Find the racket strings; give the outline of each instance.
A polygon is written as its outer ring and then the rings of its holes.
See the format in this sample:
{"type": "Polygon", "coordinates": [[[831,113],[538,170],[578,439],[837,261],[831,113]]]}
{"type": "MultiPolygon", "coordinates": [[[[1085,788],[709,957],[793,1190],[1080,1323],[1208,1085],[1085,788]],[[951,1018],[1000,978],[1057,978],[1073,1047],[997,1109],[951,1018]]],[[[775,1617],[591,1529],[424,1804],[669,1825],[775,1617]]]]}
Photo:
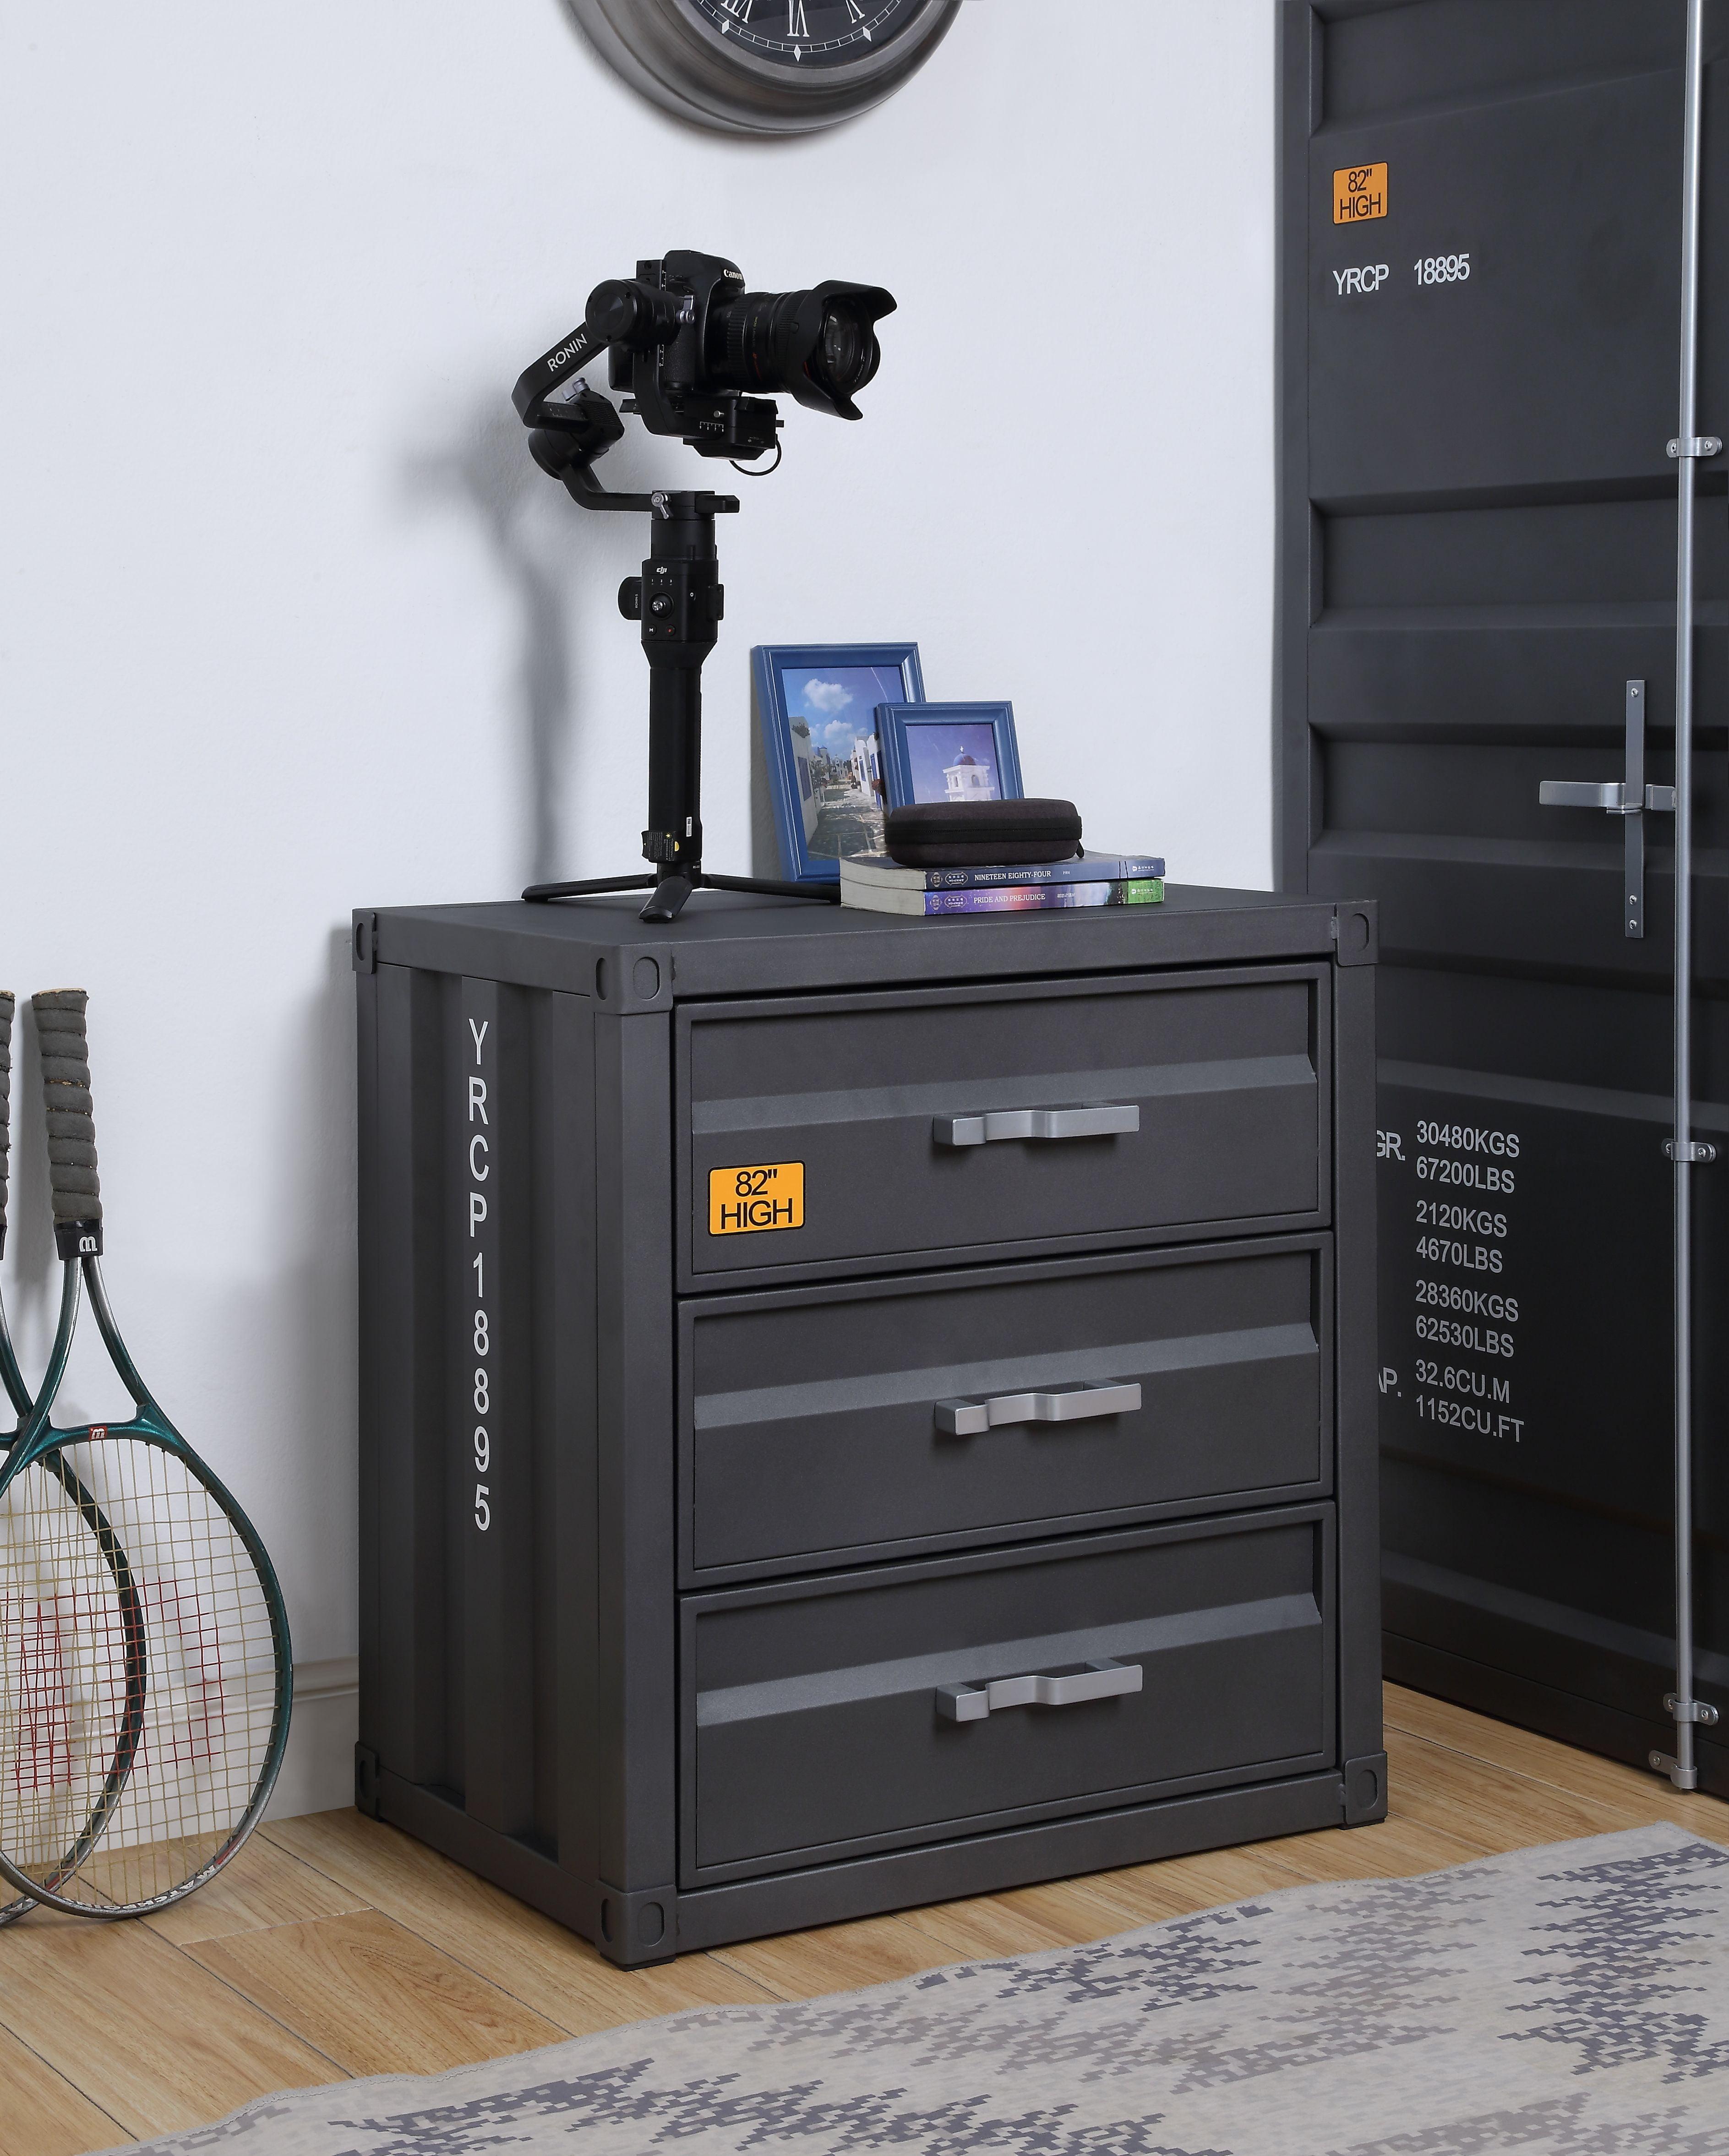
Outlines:
{"type": "Polygon", "coordinates": [[[178,1891],[220,1859],[248,1814],[271,1753],[279,1708],[277,1642],[269,1601],[249,1548],[228,1514],[178,1454],[143,1438],[102,1434],[71,1441],[28,1467],[0,1496],[0,1851],[28,1878],[83,1907],[115,1909],[144,1906],[178,1891]]]}

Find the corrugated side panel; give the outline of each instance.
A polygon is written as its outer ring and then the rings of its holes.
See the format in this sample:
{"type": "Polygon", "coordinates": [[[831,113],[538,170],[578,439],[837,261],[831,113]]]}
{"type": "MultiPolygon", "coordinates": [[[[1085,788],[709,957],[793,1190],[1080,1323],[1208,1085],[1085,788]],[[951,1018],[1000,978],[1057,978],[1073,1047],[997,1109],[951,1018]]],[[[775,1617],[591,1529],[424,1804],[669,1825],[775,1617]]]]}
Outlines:
{"type": "Polygon", "coordinates": [[[585,998],[385,965],[362,980],[362,1738],[386,1771],[459,1804],[477,1824],[518,1840],[591,1881],[596,1875],[594,1756],[596,1413],[593,1019],[585,998]]]}

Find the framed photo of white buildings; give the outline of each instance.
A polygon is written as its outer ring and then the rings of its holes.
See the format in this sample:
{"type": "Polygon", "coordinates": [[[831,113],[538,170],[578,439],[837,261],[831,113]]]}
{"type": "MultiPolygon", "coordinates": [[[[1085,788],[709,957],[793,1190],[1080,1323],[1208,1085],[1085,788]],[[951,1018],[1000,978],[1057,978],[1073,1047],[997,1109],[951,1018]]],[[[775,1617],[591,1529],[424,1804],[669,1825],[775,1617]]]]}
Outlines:
{"type": "Polygon", "coordinates": [[[890,808],[932,803],[952,804],[1024,798],[1012,706],[1007,702],[928,702],[921,700],[885,702],[875,708],[875,730],[880,743],[886,804],[890,808]]]}
{"type": "Polygon", "coordinates": [[[753,701],[762,734],[782,876],[788,881],[838,881],[841,857],[884,850],[885,781],[874,714],[885,703],[898,709],[922,703],[924,690],[916,644],[911,642],[846,646],[757,646],[752,650],[753,701]]]}

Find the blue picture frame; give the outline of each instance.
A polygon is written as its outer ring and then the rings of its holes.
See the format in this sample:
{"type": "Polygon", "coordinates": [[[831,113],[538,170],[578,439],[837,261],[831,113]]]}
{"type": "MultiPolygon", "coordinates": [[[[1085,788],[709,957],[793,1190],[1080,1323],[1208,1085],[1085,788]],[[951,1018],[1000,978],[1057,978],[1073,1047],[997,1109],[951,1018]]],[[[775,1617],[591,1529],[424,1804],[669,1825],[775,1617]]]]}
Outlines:
{"type": "Polygon", "coordinates": [[[883,850],[882,819],[885,800],[874,715],[879,702],[921,704],[925,694],[917,644],[906,642],[846,645],[762,645],[752,649],[753,698],[765,755],[769,793],[783,880],[818,884],[839,881],[840,855],[883,850]]]}
{"type": "Polygon", "coordinates": [[[883,703],[875,716],[883,762],[887,805],[894,808],[926,802],[1024,798],[1012,706],[1008,702],[928,702],[920,700],[883,703]]]}

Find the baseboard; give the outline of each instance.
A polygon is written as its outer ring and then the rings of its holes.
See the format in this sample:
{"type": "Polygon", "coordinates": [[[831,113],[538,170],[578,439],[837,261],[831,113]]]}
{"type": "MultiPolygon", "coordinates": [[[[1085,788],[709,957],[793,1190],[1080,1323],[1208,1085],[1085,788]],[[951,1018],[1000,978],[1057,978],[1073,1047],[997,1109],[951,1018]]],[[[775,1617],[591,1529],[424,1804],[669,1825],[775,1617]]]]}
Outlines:
{"type": "Polygon", "coordinates": [[[357,1738],[358,1658],[353,1656],[295,1665],[294,1709],[285,1759],[264,1818],[280,1819],[346,1806],[353,1802],[354,1748],[357,1738]]]}

